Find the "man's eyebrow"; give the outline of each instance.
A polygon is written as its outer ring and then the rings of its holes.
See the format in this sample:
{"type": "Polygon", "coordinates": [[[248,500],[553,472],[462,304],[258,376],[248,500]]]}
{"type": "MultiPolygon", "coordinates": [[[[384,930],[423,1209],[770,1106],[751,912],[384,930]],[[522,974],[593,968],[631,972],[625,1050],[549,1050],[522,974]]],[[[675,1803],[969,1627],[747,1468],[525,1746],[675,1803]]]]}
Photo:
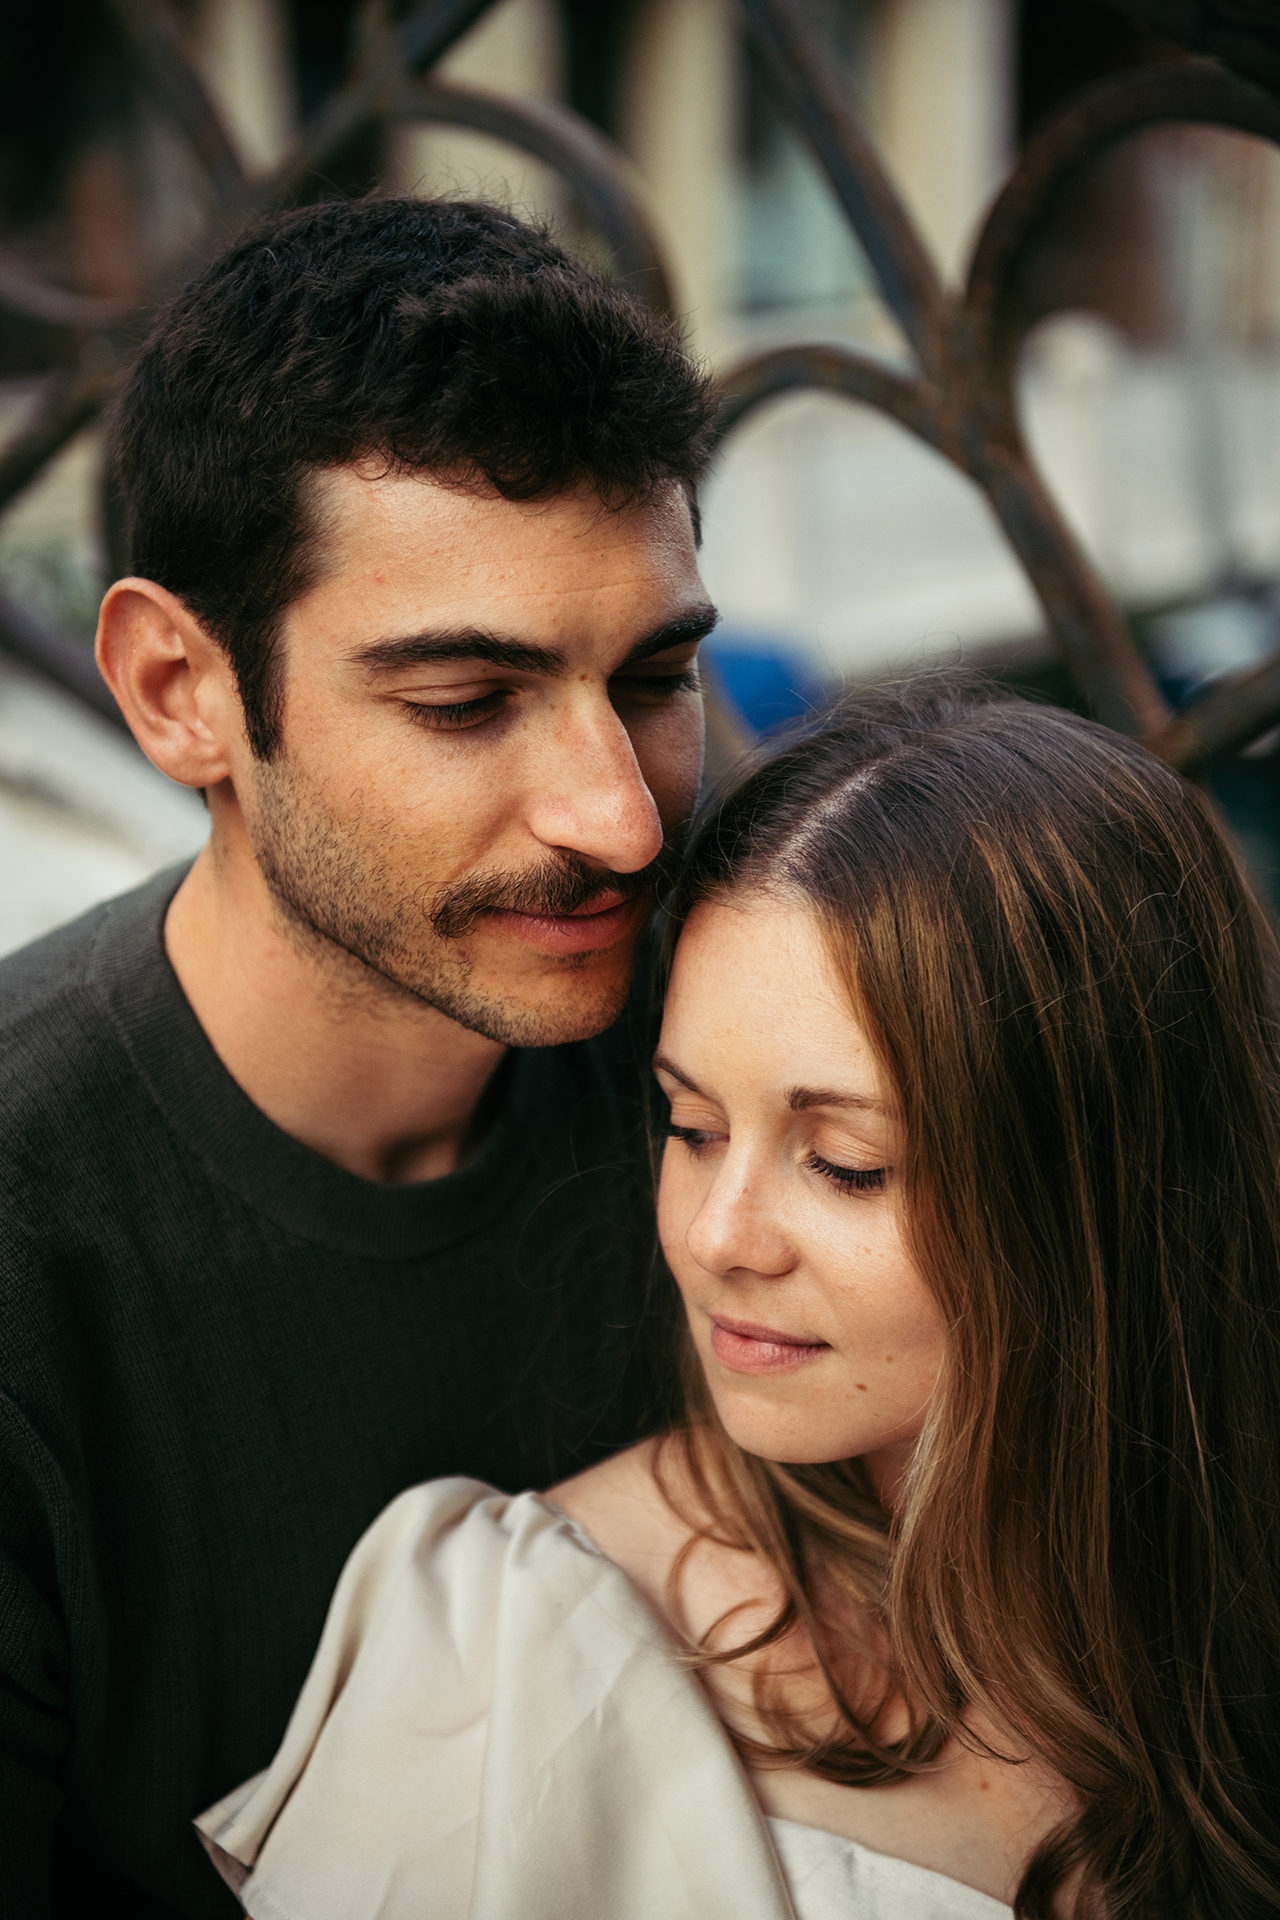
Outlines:
{"type": "Polygon", "coordinates": [[[653,630],[637,643],[622,662],[623,666],[636,664],[654,655],[683,644],[699,641],[707,636],[718,623],[719,615],[715,607],[707,603],[653,630]]]}
{"type": "MultiPolygon", "coordinates": [[[[472,660],[507,670],[533,673],[552,678],[563,677],[569,670],[569,660],[561,650],[494,634],[484,629],[454,629],[391,637],[368,643],[347,656],[352,664],[374,672],[412,666],[472,660]]],[[[708,603],[663,624],[637,642],[621,664],[628,667],[673,647],[701,640],[717,624],[718,612],[708,603]]]]}
{"type": "Polygon", "coordinates": [[[867,1095],[829,1089],[794,1087],[787,1093],[787,1104],[792,1111],[801,1112],[821,1107],[872,1112],[889,1118],[888,1110],[883,1103],[867,1095]]]}
{"type": "Polygon", "coordinates": [[[473,660],[511,670],[537,673],[553,678],[564,674],[568,669],[567,659],[559,650],[501,637],[479,629],[459,629],[400,636],[371,642],[347,656],[352,664],[374,671],[417,665],[473,660]]]}

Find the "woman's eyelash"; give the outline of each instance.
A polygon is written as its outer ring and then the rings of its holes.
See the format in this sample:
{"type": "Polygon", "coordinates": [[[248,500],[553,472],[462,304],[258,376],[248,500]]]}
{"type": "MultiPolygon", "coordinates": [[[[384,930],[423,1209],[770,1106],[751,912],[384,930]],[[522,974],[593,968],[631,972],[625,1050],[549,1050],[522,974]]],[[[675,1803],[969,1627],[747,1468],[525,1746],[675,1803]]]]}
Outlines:
{"type": "Polygon", "coordinates": [[[821,1174],[840,1190],[847,1192],[882,1190],[885,1184],[887,1169],[883,1168],[870,1169],[841,1167],[827,1161],[817,1154],[811,1154],[806,1163],[810,1169],[821,1174]]]}
{"type": "MultiPolygon", "coordinates": [[[[842,1192],[861,1192],[878,1191],[884,1188],[888,1170],[884,1168],[854,1168],[838,1166],[815,1154],[810,1154],[805,1161],[806,1168],[819,1173],[842,1192]]],[[[666,1136],[681,1141],[691,1152],[698,1153],[709,1144],[713,1136],[706,1131],[669,1122],[665,1130],[666,1136]]]]}

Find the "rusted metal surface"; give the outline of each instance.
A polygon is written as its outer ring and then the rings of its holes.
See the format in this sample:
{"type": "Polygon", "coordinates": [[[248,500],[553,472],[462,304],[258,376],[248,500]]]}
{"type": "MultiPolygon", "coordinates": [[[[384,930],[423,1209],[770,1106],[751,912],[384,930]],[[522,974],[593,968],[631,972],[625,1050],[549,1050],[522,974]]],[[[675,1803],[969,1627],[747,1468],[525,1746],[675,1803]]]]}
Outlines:
{"type": "Polygon", "coordinates": [[[296,153],[288,157],[274,180],[254,195],[253,203],[258,209],[287,204],[304,196],[317,178],[362,131],[378,122],[403,80],[433,64],[479,19],[493,0],[427,0],[400,23],[389,23],[362,48],[350,80],[319,108],[304,132],[296,153]]]}
{"type": "Polygon", "coordinates": [[[91,363],[59,372],[50,379],[30,420],[17,431],[0,453],[0,510],[22,492],[77,433],[97,416],[109,391],[110,375],[103,365],[91,363]]]}
{"type": "MultiPolygon", "coordinates": [[[[1029,456],[1018,424],[1013,381],[1020,341],[1015,291],[1021,263],[1067,187],[1104,149],[1159,123],[1187,122],[1228,127],[1280,143],[1280,105],[1266,93],[1202,61],[1124,73],[1078,95],[1032,139],[986,219],[963,291],[948,291],[898,192],[835,82],[836,64],[814,30],[804,0],[741,0],[743,12],[777,93],[828,177],[915,361],[907,371],[844,348],[796,343],[753,358],[724,376],[721,434],[776,395],[805,388],[833,392],[882,411],[943,455],[981,487],[1045,610],[1048,625],[1080,691],[1101,719],[1139,737],[1171,763],[1191,769],[1211,753],[1245,743],[1280,719],[1280,656],[1253,674],[1214,686],[1173,716],[1131,639],[1124,618],[1065,522],[1029,456]]],[[[304,201],[324,189],[325,173],[358,136],[396,120],[415,119],[472,127],[535,155],[559,173],[611,251],[619,274],[657,307],[670,311],[670,289],[622,154],[569,109],[445,87],[419,78],[478,20],[492,0],[428,0],[398,20],[371,12],[351,74],[310,120],[295,150],[269,180],[245,183],[232,142],[188,57],[164,0],[108,0],[140,86],[181,131],[202,169],[219,217],[205,249],[220,243],[230,217],[304,201]]],[[[11,254],[0,251],[0,302],[37,323],[82,330],[83,365],[51,380],[36,414],[0,453],[0,511],[96,413],[106,396],[126,317],[121,305],[55,287],[11,254]]],[[[73,644],[0,607],[0,641],[100,709],[105,696],[64,653],[73,644]]],[[[143,309],[162,296],[177,263],[161,276],[143,309]]]]}
{"type": "Polygon", "coordinates": [[[98,328],[114,325],[126,317],[131,309],[128,302],[75,293],[50,283],[9,248],[0,247],[0,305],[24,316],[54,326],[98,328]]]}
{"type": "Polygon", "coordinates": [[[721,440],[760,403],[789,391],[819,389],[841,394],[887,413],[942,452],[940,388],[921,379],[904,376],[885,364],[851,349],[832,344],[783,346],[748,359],[723,377],[716,432],[721,440]]]}
{"type": "Polygon", "coordinates": [[[1029,141],[1017,166],[990,209],[973,251],[965,297],[975,356],[995,374],[1003,368],[1006,384],[1018,342],[1010,324],[1010,300],[1019,267],[1032,243],[1056,211],[1064,192],[1092,162],[1115,144],[1156,126],[1178,123],[1225,127],[1280,143],[1280,101],[1221,69],[1197,62],[1141,68],[1108,78],[1082,91],[1029,141]]]}
{"type": "Polygon", "coordinates": [[[918,370],[906,374],[827,347],[789,347],[753,358],[725,376],[724,431],[772,395],[806,386],[842,393],[886,412],[952,461],[983,489],[1044,610],[1050,631],[1079,688],[1100,720],[1137,736],[1175,765],[1191,768],[1223,746],[1242,744],[1280,718],[1280,674],[1267,668],[1236,685],[1215,687],[1173,717],[1109,592],[1064,520],[1029,455],[1018,423],[1014,382],[1018,346],[1013,297],[1019,266],[1067,187],[1105,149],[1154,125],[1183,122],[1226,126],[1280,142],[1280,106],[1260,89],[1208,65],[1163,66],[1126,73],[1081,92],[1029,144],[982,226],[963,293],[943,290],[903,204],[833,87],[833,62],[807,24],[803,0],[743,0],[780,101],[808,141],[860,239],[883,296],[914,349],[918,370]]]}
{"type": "MultiPolygon", "coordinates": [[[[1280,107],[1264,93],[1233,76],[1198,63],[1133,71],[1086,90],[1054,118],[1029,145],[984,222],[963,293],[944,291],[894,187],[834,92],[831,60],[806,22],[803,0],[743,0],[779,99],[806,138],[863,244],[881,292],[914,349],[918,370],[904,375],[856,354],[793,346],[753,358],[725,376],[724,430],[774,394],[806,386],[840,392],[888,413],[953,462],[982,488],[1042,604],[1051,633],[1075,680],[1099,719],[1139,737],[1178,765],[1202,758],[1194,707],[1184,710],[1178,726],[1135,645],[1121,612],[1067,525],[1032,463],[1019,426],[1013,385],[1019,340],[1012,316],[1015,280],[1027,248],[1054,212],[1063,190],[1106,148],[1153,125],[1181,121],[1228,126],[1280,142],[1280,107]]],[[[1243,717],[1245,696],[1214,689],[1213,700],[1243,717]]],[[[1265,725],[1274,717],[1255,694],[1248,725],[1265,725]]]]}
{"type": "Polygon", "coordinates": [[[608,247],[617,276],[658,311],[672,314],[672,291],[654,237],[642,215],[625,156],[587,121],[566,107],[530,100],[518,101],[467,89],[403,81],[391,98],[389,115],[402,120],[450,124],[485,133],[533,155],[555,170],[570,188],[581,210],[608,247]]]}
{"type": "Polygon", "coordinates": [[[131,59],[135,79],[157,107],[184,134],[220,206],[234,207],[245,194],[245,181],[236,151],[218,112],[184,50],[173,16],[164,5],[155,5],[149,0],[107,0],[108,9],[131,59]]]}
{"type": "Polygon", "coordinates": [[[743,0],[743,8],[777,93],[806,136],[866,254],[886,300],[926,369],[936,364],[944,315],[944,294],[936,268],[877,155],[842,98],[835,80],[835,63],[807,22],[805,9],[794,0],[743,0]]]}
{"type": "Polygon", "coordinates": [[[0,646],[124,731],[130,731],[111,693],[99,673],[92,655],[82,644],[52,629],[6,595],[0,593],[0,646]]]}
{"type": "Polygon", "coordinates": [[[1246,745],[1271,729],[1280,716],[1280,652],[1250,672],[1215,683],[1193,703],[1179,711],[1170,721],[1166,734],[1147,742],[1154,752],[1186,772],[1194,772],[1214,754],[1246,745]]]}

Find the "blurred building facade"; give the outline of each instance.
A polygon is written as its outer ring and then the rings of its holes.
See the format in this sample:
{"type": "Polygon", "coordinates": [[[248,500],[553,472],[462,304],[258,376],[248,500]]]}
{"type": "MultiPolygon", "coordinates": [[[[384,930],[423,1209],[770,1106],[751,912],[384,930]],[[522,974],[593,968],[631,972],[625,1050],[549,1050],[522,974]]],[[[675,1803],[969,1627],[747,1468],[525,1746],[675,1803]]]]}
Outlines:
{"type": "MultiPolygon", "coordinates": [[[[1049,483],[1175,696],[1275,649],[1280,609],[1280,151],[1241,135],[1171,127],[1138,137],[1101,162],[1060,207],[1019,285],[1029,329],[1020,378],[1028,435],[1049,483]]],[[[773,102],[732,0],[500,0],[440,64],[440,77],[505,94],[566,101],[622,145],[661,237],[692,347],[717,367],[787,339],[848,341],[898,364],[907,352],[826,184],[773,102]]],[[[706,490],[704,575],[725,616],[720,658],[745,704],[789,676],[792,692],[962,654],[1058,690],[1038,606],[979,492],[885,417],[831,397],[776,401],[738,432],[706,490]]],[[[939,262],[955,277],[1021,142],[1079,86],[1128,66],[1191,56],[1091,0],[811,0],[840,77],[939,262]]],[[[0,25],[0,213],[6,241],[67,286],[129,297],[190,242],[210,213],[187,153],[133,89],[103,0],[56,0],[0,25]]],[[[151,773],[108,727],[0,664],[0,950],[199,842],[200,804],[151,773]],[[57,768],[94,740],[104,783],[135,796],[113,814],[57,768]],[[44,874],[38,897],[13,879],[20,869],[44,874]]],[[[350,0],[183,0],[181,29],[249,171],[268,172],[351,60],[376,15],[350,0]]],[[[96,430],[87,431],[0,520],[0,587],[87,642],[105,573],[96,430]]],[[[490,198],[555,220],[573,241],[576,215],[548,170],[477,134],[415,126],[353,148],[333,184],[490,198]]],[[[0,432],[20,420],[49,374],[49,335],[0,321],[0,432]]],[[[1276,866],[1265,813],[1280,797],[1265,740],[1236,769],[1239,823],[1265,878],[1276,866]]]]}

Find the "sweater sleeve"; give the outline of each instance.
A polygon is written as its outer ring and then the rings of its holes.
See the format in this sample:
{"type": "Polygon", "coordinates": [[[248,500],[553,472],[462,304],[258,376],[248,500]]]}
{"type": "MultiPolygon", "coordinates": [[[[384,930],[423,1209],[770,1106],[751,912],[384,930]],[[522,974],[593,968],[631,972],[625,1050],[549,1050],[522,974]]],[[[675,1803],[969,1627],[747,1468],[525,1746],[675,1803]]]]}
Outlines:
{"type": "Polygon", "coordinates": [[[50,1908],[55,1824],[64,1798],[60,1775],[70,1740],[68,1705],[68,1645],[60,1593],[63,1574],[80,1558],[62,1476],[49,1453],[13,1401],[0,1394],[0,1906],[29,1920],[39,1920],[50,1908]]]}

